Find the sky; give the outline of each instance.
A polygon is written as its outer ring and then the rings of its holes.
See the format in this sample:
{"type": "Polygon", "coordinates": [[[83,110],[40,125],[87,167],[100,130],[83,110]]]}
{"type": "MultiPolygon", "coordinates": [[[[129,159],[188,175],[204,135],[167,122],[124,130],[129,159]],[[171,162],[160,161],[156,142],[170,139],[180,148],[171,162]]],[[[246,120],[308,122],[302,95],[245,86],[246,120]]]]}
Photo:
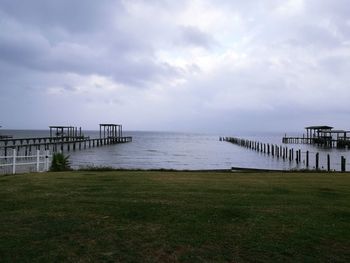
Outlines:
{"type": "Polygon", "coordinates": [[[330,125],[340,129],[350,129],[350,6],[347,0],[190,0],[56,0],[0,0],[0,125],[7,129],[44,129],[51,125],[66,125],[81,126],[85,129],[98,129],[98,123],[121,123],[126,130],[213,132],[229,134],[245,131],[302,131],[306,125],[330,125]]]}

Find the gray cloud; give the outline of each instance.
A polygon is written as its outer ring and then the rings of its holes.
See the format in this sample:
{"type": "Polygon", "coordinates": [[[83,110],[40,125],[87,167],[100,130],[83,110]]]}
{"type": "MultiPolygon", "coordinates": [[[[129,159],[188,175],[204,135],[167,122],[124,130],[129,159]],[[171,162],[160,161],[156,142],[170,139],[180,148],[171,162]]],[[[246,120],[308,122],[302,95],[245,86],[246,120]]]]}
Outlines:
{"type": "Polygon", "coordinates": [[[189,26],[182,26],[178,29],[180,30],[180,34],[179,38],[177,42],[185,46],[186,47],[189,45],[198,46],[196,47],[210,48],[215,45],[215,40],[209,35],[203,32],[199,29],[195,27],[189,26]]]}
{"type": "Polygon", "coordinates": [[[34,1],[2,0],[0,4],[2,12],[22,23],[44,30],[51,31],[60,28],[66,31],[75,33],[88,32],[98,30],[111,22],[110,20],[111,16],[116,15],[123,11],[123,6],[119,0],[103,0],[99,1],[87,0],[68,1],[70,0],[54,1],[36,0],[34,1]]]}
{"type": "Polygon", "coordinates": [[[350,113],[346,106],[350,97],[349,84],[350,28],[350,6],[345,0],[333,1],[274,1],[230,1],[226,0],[216,1],[207,0],[199,1],[142,0],[120,1],[116,0],[90,1],[30,1],[0,0],[0,112],[6,112],[16,98],[16,106],[11,116],[1,115],[2,126],[27,128],[44,127],[52,123],[52,116],[58,116],[61,109],[66,117],[59,117],[60,121],[78,122],[85,120],[80,125],[94,128],[96,123],[103,119],[129,124],[131,129],[154,129],[215,130],[234,130],[237,126],[244,130],[260,128],[265,123],[269,123],[266,129],[303,127],[318,121],[345,128],[346,124],[340,117],[350,113]],[[23,117],[24,109],[29,116],[23,117]]]}
{"type": "Polygon", "coordinates": [[[6,14],[3,33],[0,37],[0,55],[3,61],[20,66],[41,71],[60,72],[74,72],[80,74],[99,74],[113,77],[116,81],[133,85],[137,85],[150,81],[160,75],[168,76],[172,74],[177,74],[178,70],[165,63],[160,63],[155,60],[153,47],[145,40],[135,37],[139,32],[130,32],[126,29],[119,27],[118,22],[124,19],[127,14],[120,1],[67,1],[37,1],[29,3],[19,3],[15,1],[2,1],[0,5],[2,13],[6,14]]]}

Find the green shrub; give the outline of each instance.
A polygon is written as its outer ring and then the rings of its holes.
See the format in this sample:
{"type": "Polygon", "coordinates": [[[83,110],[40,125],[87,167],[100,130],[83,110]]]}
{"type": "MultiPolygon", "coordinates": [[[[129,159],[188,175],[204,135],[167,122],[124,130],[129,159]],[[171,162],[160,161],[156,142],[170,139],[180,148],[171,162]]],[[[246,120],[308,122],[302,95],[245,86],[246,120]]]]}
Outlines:
{"type": "Polygon", "coordinates": [[[66,156],[62,153],[54,153],[53,156],[51,165],[50,170],[51,171],[67,171],[72,169],[70,167],[69,156],[66,156]]]}

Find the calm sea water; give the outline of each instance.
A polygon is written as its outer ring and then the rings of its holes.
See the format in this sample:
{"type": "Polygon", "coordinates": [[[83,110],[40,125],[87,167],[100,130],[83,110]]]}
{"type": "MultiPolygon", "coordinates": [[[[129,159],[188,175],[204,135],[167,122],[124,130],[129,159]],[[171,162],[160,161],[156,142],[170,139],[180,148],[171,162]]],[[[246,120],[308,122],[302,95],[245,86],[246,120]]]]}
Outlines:
{"type": "MultiPolygon", "coordinates": [[[[229,169],[233,167],[284,169],[297,168],[301,169],[306,166],[302,163],[298,165],[294,162],[284,161],[280,159],[270,157],[265,154],[243,148],[227,142],[218,141],[220,136],[235,136],[243,138],[256,140],[266,143],[273,143],[282,145],[281,140],[284,134],[277,133],[273,134],[207,134],[185,133],[126,131],[123,136],[133,136],[133,142],[129,143],[98,147],[69,153],[73,168],[92,166],[108,166],[116,168],[161,169],[186,169],[190,170],[203,169],[229,169]]],[[[303,153],[310,150],[310,167],[315,166],[315,162],[314,153],[320,152],[320,166],[326,167],[326,162],[327,154],[331,154],[331,167],[336,170],[340,170],[340,157],[345,156],[349,161],[350,151],[344,150],[318,148],[314,146],[299,144],[295,145],[289,144],[288,147],[292,147],[296,150],[301,149],[303,153]]],[[[41,130],[1,130],[2,134],[12,135],[16,138],[49,136],[49,132],[41,130]]],[[[99,135],[98,131],[86,131],[84,134],[96,139],[99,135]]],[[[305,159],[304,154],[301,159],[305,159]]]]}

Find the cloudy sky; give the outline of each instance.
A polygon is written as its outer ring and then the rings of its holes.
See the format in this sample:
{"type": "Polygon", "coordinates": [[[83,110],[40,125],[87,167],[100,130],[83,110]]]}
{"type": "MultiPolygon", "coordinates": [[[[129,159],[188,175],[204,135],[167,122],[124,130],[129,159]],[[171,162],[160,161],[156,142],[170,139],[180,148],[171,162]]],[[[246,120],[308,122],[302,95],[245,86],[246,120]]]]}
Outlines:
{"type": "Polygon", "coordinates": [[[122,123],[127,130],[155,130],[233,133],[239,131],[301,131],[305,125],[327,124],[350,130],[350,3],[346,0],[191,0],[56,0],[34,0],[30,1],[0,0],[0,124],[5,128],[45,128],[49,125],[73,125],[95,130],[101,122],[122,123]]]}

